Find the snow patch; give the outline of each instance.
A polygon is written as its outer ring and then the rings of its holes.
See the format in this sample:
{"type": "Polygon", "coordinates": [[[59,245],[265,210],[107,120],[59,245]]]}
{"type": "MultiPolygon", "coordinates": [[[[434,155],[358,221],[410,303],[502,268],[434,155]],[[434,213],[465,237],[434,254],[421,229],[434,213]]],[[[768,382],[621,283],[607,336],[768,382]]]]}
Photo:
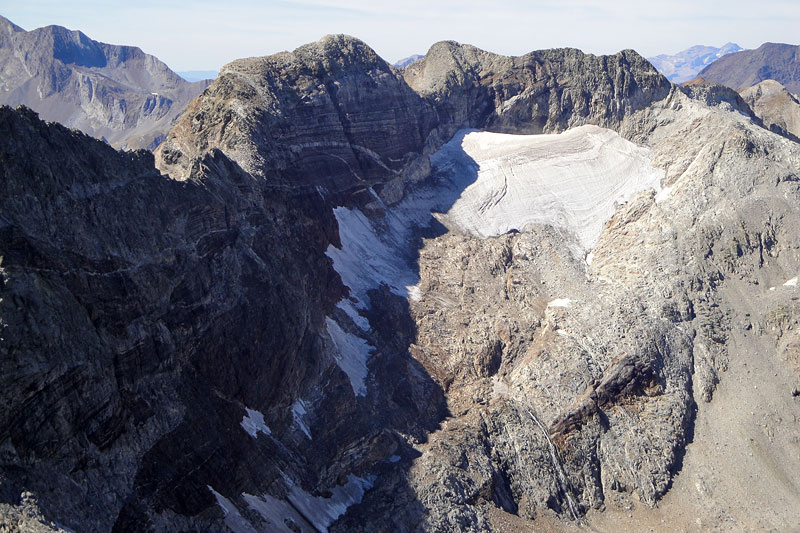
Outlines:
{"type": "Polygon", "coordinates": [[[305,420],[305,416],[307,412],[306,403],[301,399],[297,399],[292,406],[293,421],[303,433],[311,440],[313,440],[308,426],[305,420]]]}
{"type": "Polygon", "coordinates": [[[789,280],[784,283],[784,286],[791,287],[796,287],[798,282],[798,277],[795,277],[789,280]]]}
{"type": "Polygon", "coordinates": [[[247,415],[243,417],[242,421],[240,423],[244,430],[254,438],[256,438],[259,431],[268,436],[272,433],[266,425],[264,420],[264,416],[261,412],[247,408],[245,408],[247,415]]]}
{"type": "Polygon", "coordinates": [[[242,517],[237,507],[229,500],[213,489],[211,486],[207,485],[207,487],[216,498],[218,506],[223,510],[224,516],[224,522],[230,530],[236,533],[257,533],[252,524],[242,517]]]}
{"type": "Polygon", "coordinates": [[[559,307],[564,308],[568,307],[571,303],[571,300],[567,298],[558,298],[560,299],[555,299],[551,301],[547,304],[547,307],[559,307]]]}
{"type": "Polygon", "coordinates": [[[300,528],[301,533],[316,533],[311,524],[290,505],[283,501],[266,494],[260,497],[244,493],[241,495],[250,508],[259,514],[266,522],[270,526],[269,531],[284,533],[295,533],[287,526],[287,522],[291,523],[300,528]]]}
{"type": "Polygon", "coordinates": [[[387,285],[393,293],[403,297],[408,297],[409,293],[408,287],[414,286],[418,283],[418,279],[411,270],[401,251],[407,246],[408,235],[402,231],[398,233],[391,228],[384,228],[378,233],[371,222],[360,210],[338,207],[333,210],[338,223],[341,249],[330,244],[325,254],[332,259],[334,268],[350,291],[350,295],[355,301],[355,308],[366,309],[369,304],[368,291],[383,284],[387,285]]]}
{"type": "Polygon", "coordinates": [[[671,193],[673,189],[673,186],[667,186],[669,187],[665,187],[655,195],[655,203],[659,203],[663,202],[666,198],[668,198],[671,193]]]}
{"type": "Polygon", "coordinates": [[[329,526],[347,511],[350,506],[361,502],[365,493],[373,487],[375,477],[362,478],[349,474],[347,483],[329,490],[332,495],[328,498],[311,496],[296,485],[285,473],[283,477],[287,487],[287,497],[288,503],[266,494],[260,497],[247,494],[242,495],[250,507],[260,515],[273,528],[268,531],[292,532],[286,525],[288,519],[304,533],[319,532],[327,533],[329,526]]]}
{"type": "Polygon", "coordinates": [[[326,318],[327,331],[335,347],[333,355],[338,366],[348,377],[354,392],[355,396],[366,396],[367,390],[365,381],[368,373],[366,362],[374,348],[364,340],[343,330],[337,322],[329,317],[326,318]]]}
{"type": "Polygon", "coordinates": [[[369,331],[370,327],[369,321],[364,317],[359,314],[353,302],[346,298],[344,298],[337,303],[337,307],[346,313],[353,321],[355,325],[359,327],[363,331],[369,331]]]}
{"type": "Polygon", "coordinates": [[[664,171],[650,166],[650,151],[622,138],[614,131],[587,124],[560,134],[532,135],[515,135],[476,131],[461,131],[432,158],[433,167],[455,181],[465,181],[462,172],[474,172],[477,164],[477,176],[461,193],[442,219],[444,223],[481,238],[493,237],[534,224],[547,224],[571,231],[585,250],[590,250],[597,241],[605,223],[613,214],[616,208],[637,193],[649,189],[659,190],[664,171]]]}
{"type": "Polygon", "coordinates": [[[331,489],[332,496],[330,498],[316,497],[309,494],[298,487],[287,476],[283,476],[289,488],[288,500],[318,531],[327,532],[328,527],[337,519],[344,514],[351,505],[360,503],[366,491],[373,487],[374,477],[370,476],[367,480],[350,474],[346,484],[331,489]]]}

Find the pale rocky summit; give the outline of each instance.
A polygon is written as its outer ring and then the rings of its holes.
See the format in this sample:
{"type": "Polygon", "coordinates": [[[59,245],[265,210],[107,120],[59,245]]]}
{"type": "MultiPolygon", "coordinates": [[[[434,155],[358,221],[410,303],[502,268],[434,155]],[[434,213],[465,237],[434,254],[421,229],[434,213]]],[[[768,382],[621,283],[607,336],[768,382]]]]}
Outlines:
{"type": "Polygon", "coordinates": [[[684,529],[780,530],[793,527],[797,505],[797,399],[790,393],[799,383],[797,277],[800,273],[800,144],[765,128],[735,91],[720,87],[677,88],[634,51],[599,57],[564,48],[507,58],[453,42],[438,43],[423,59],[397,71],[356,38],[329,36],[293,52],[232,62],[188,109],[155,154],[122,153],[61,126],[43,124],[28,110],[0,109],[4,135],[0,140],[1,351],[0,516],[9,523],[29,508],[41,523],[89,530],[379,531],[461,531],[574,530],[582,520],[601,530],[684,529]]]}
{"type": "Polygon", "coordinates": [[[763,121],[767,128],[776,128],[778,132],[785,132],[796,137],[800,137],[800,99],[791,93],[782,85],[774,80],[766,80],[741,92],[742,97],[750,107],[763,121]]]}
{"type": "Polygon", "coordinates": [[[81,32],[55,26],[26,31],[0,16],[0,103],[12,106],[23,104],[37,111],[43,119],[56,121],[107,141],[117,148],[153,148],[159,144],[175,119],[192,99],[206,87],[207,81],[189,83],[170,70],[164,63],[135,47],[112,45],[94,41],[81,32]]]}

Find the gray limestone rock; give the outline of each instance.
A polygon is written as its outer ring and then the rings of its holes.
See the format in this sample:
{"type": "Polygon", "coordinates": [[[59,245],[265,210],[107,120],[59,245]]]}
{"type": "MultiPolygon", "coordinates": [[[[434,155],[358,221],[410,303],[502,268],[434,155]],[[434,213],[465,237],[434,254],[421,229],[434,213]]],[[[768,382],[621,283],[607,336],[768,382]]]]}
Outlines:
{"type": "Polygon", "coordinates": [[[745,103],[713,89],[679,90],[632,50],[601,58],[572,50],[547,50],[511,59],[450,42],[435,44],[426,57],[398,72],[356,38],[330,36],[286,54],[235,61],[192,103],[156,154],[122,153],[73,131],[40,122],[29,110],[0,110],[0,256],[0,399],[0,513],[12,517],[23,491],[35,493],[43,518],[75,529],[286,531],[489,531],[549,524],[565,530],[623,512],[649,517],[672,505],[709,525],[732,524],[760,529],[790,525],[797,500],[787,481],[800,471],[792,446],[797,434],[788,383],[775,401],[766,386],[798,374],[797,305],[800,144],[762,128],[745,103]],[[612,129],[663,176],[657,190],[642,190],[617,204],[589,251],[560,220],[527,224],[505,233],[482,237],[454,223],[446,214],[478,176],[477,162],[447,159],[439,149],[464,127],[511,134],[554,133],[589,124],[612,129]],[[739,471],[763,474],[748,485],[760,496],[745,501],[732,483],[739,471]],[[731,448],[746,454],[728,459],[712,452],[724,428],[731,448]],[[702,508],[670,501],[695,489],[704,486],[702,508]],[[763,426],[741,417],[746,405],[764,409],[763,426]],[[776,483],[785,489],[783,499],[762,496],[776,483]],[[763,461],[779,461],[786,476],[764,466],[763,461]]]}

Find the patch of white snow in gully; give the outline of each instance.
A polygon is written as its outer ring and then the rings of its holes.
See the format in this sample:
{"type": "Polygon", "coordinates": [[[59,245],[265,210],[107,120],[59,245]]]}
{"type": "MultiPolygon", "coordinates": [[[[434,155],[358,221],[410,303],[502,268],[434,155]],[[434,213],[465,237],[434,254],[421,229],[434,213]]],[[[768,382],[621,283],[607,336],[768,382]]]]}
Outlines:
{"type": "Polygon", "coordinates": [[[347,375],[356,396],[366,396],[367,389],[365,381],[368,373],[366,362],[370,355],[373,347],[364,340],[343,330],[337,322],[329,317],[326,317],[327,331],[335,346],[334,357],[338,366],[347,375]]]}
{"type": "Polygon", "coordinates": [[[361,478],[351,474],[344,485],[334,487],[329,491],[331,496],[327,498],[312,496],[294,484],[288,477],[284,476],[288,491],[287,498],[291,505],[265,494],[260,498],[247,494],[242,495],[252,509],[257,512],[270,524],[276,526],[276,531],[283,531],[284,520],[289,517],[302,531],[306,532],[305,523],[312,525],[317,532],[327,532],[329,526],[345,513],[350,506],[361,502],[365,493],[373,487],[374,477],[361,478]]]}
{"type": "Polygon", "coordinates": [[[307,409],[306,404],[303,400],[298,398],[292,405],[292,413],[294,422],[301,431],[311,440],[313,440],[307,423],[304,416],[307,414],[307,409]]]}
{"type": "Polygon", "coordinates": [[[247,414],[243,418],[240,424],[246,432],[256,439],[258,432],[262,432],[265,435],[269,436],[271,433],[270,429],[265,425],[264,416],[260,411],[245,408],[247,414]]]}

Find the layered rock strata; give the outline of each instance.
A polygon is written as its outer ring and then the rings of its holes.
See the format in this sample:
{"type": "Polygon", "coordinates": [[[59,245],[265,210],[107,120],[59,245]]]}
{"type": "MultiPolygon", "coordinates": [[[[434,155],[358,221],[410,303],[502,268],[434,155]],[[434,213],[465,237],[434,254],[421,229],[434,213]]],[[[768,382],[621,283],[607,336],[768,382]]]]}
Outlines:
{"type": "Polygon", "coordinates": [[[774,390],[796,379],[792,277],[797,271],[800,146],[754,123],[746,103],[674,88],[634,51],[598,58],[567,48],[508,58],[449,42],[436,44],[425,58],[398,72],[355,38],[331,36],[287,54],[232,62],[184,114],[156,154],[156,162],[145,153],[122,154],[77,133],[39,122],[30,112],[3,109],[2,181],[2,296],[3,343],[2,503],[19,511],[22,491],[33,491],[45,519],[76,529],[287,531],[485,531],[596,519],[595,512],[650,508],[685,476],[707,476],[703,466],[713,464],[721,487],[738,471],[777,461],[789,475],[766,475],[753,490],[784,484],[786,498],[749,504],[731,492],[707,494],[702,518],[745,527],[779,527],[792,519],[791,473],[800,469],[790,450],[798,429],[788,402],[764,404],[775,420],[758,457],[714,464],[702,446],[726,420],[756,441],[750,422],[730,414],[741,407],[732,399],[721,422],[704,419],[744,376],[740,363],[755,349],[763,364],[775,364],[774,390]],[[560,167],[569,186],[608,199],[606,210],[586,218],[601,229],[583,232],[566,217],[576,207],[557,197],[560,167]],[[550,189],[556,198],[540,218],[504,202],[507,194],[539,198],[550,189]],[[540,139],[521,136],[554,133],[547,166],[540,139]],[[603,149],[602,165],[581,154],[603,149]],[[504,219],[510,227],[483,224],[504,219]]]}

